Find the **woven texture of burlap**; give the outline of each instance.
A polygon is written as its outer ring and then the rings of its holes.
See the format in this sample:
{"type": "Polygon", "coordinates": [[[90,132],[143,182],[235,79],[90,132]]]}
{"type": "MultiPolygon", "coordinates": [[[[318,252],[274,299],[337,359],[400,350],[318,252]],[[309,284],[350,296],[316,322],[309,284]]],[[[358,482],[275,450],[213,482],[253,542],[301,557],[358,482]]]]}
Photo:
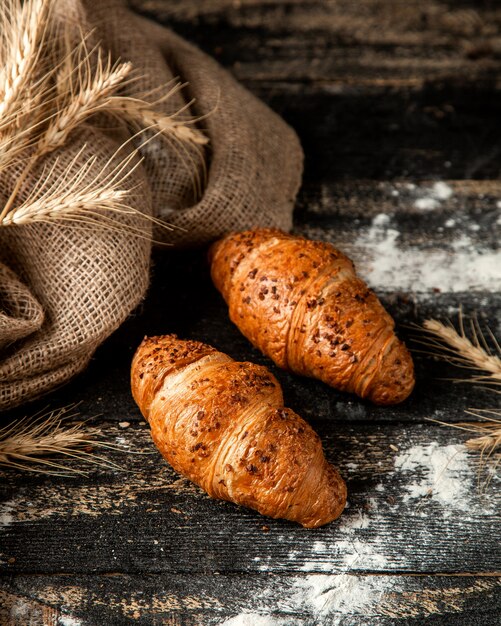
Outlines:
{"type": "MultiPolygon", "coordinates": [[[[199,124],[211,141],[202,160],[194,148],[156,138],[141,150],[144,161],[125,182],[130,191],[129,204],[143,213],[164,218],[177,228],[167,234],[159,229],[154,235],[177,245],[199,245],[227,232],[259,225],[290,229],[294,199],[300,183],[303,156],[296,135],[278,116],[248,92],[211,58],[167,29],[132,13],[123,0],[55,0],[59,14],[85,31],[94,30],[91,38],[122,61],[131,61],[141,78],[127,86],[129,96],[149,91],[178,77],[189,85],[155,108],[169,115],[195,99],[186,114],[204,118],[199,124]]],[[[112,230],[96,225],[70,225],[61,223],[0,227],[0,412],[37,397],[62,384],[86,367],[97,346],[115,330],[143,298],[148,285],[151,240],[134,236],[124,230],[112,230]]],[[[75,132],[64,148],[48,156],[32,173],[18,196],[22,200],[39,179],[44,166],[64,167],[81,151],[77,165],[94,155],[103,166],[132,131],[110,124],[110,131],[103,129],[103,120],[75,132]]],[[[14,168],[0,176],[0,201],[5,202],[20,172],[14,168]]],[[[118,218],[129,226],[144,226],[144,221],[130,214],[118,218]]]]}

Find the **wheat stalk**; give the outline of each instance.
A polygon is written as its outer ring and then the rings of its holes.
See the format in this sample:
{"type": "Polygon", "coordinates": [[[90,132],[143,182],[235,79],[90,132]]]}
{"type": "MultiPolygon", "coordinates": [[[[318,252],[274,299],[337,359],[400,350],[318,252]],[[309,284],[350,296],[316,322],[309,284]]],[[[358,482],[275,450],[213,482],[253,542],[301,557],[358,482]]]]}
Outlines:
{"type": "Polygon", "coordinates": [[[0,19],[2,26],[0,52],[0,117],[4,119],[12,115],[17,116],[18,112],[24,110],[23,104],[26,100],[26,88],[32,84],[34,75],[42,53],[47,33],[51,0],[25,0],[21,8],[16,0],[4,0],[0,19]]]}
{"type": "MultiPolygon", "coordinates": [[[[53,181],[57,169],[53,166],[47,174],[49,183],[37,185],[21,203],[16,205],[18,197],[29,176],[43,157],[65,145],[72,134],[98,113],[111,114],[139,129],[155,131],[148,141],[160,136],[177,144],[175,148],[193,168],[197,190],[202,188],[193,152],[186,149],[184,143],[195,147],[204,169],[205,161],[200,149],[208,141],[201,132],[190,126],[196,120],[178,119],[191,102],[169,117],[154,111],[154,105],[162,102],[184,86],[177,84],[152,104],[141,98],[128,98],[118,93],[131,79],[132,67],[130,63],[119,62],[112,64],[110,56],[105,56],[98,44],[90,49],[87,44],[88,36],[80,32],[77,41],[68,24],[60,33],[50,10],[51,0],[7,0],[6,8],[0,12],[0,59],[6,67],[0,77],[0,94],[3,98],[0,120],[0,170],[24,160],[24,165],[0,213],[0,226],[20,226],[34,222],[60,220],[89,224],[98,221],[112,228],[151,237],[146,230],[134,228],[115,220],[113,214],[139,212],[126,205],[129,193],[119,187],[126,179],[124,168],[122,177],[96,175],[91,181],[95,188],[91,188],[85,177],[73,174],[74,162],[53,181]]],[[[82,168],[86,175],[98,161],[91,158],[82,168]]],[[[165,227],[165,222],[142,216],[165,227]]],[[[132,158],[125,163],[132,166],[132,158]]],[[[160,90],[155,88],[149,95],[160,90]]]]}
{"type": "Polygon", "coordinates": [[[164,115],[153,110],[149,107],[148,103],[137,99],[121,97],[113,97],[110,102],[110,107],[115,107],[122,115],[125,119],[142,127],[151,127],[159,130],[163,135],[173,137],[179,140],[202,146],[208,144],[208,138],[195,128],[188,127],[189,120],[179,120],[175,119],[178,113],[170,116],[164,115]]]}
{"type": "Polygon", "coordinates": [[[133,66],[129,63],[120,63],[112,65],[110,57],[104,63],[100,51],[95,72],[90,71],[82,76],[78,89],[71,89],[59,98],[66,100],[65,104],[60,103],[58,108],[57,115],[52,119],[37,145],[37,158],[38,158],[63,146],[72,132],[89,118],[99,112],[109,110],[109,99],[111,95],[118,87],[123,85],[125,79],[130,73],[133,66]]]}
{"type": "MultiPolygon", "coordinates": [[[[425,353],[462,368],[480,372],[468,378],[455,378],[454,382],[482,383],[491,392],[500,393],[497,387],[501,385],[501,347],[491,330],[487,326],[487,331],[494,347],[494,353],[489,346],[476,317],[470,320],[470,331],[472,339],[467,336],[462,310],[459,310],[459,332],[451,323],[445,324],[437,320],[431,319],[424,321],[422,327],[428,335],[425,339],[417,339],[416,342],[426,346],[431,349],[425,353]]],[[[480,452],[481,458],[488,457],[499,450],[501,446],[501,411],[494,409],[466,409],[467,413],[484,421],[476,423],[469,423],[447,424],[443,422],[438,423],[471,432],[479,436],[468,439],[465,444],[470,450],[480,452]]],[[[493,465],[493,470],[497,467],[501,459],[499,454],[493,465]]]]}
{"type": "Polygon", "coordinates": [[[187,103],[172,115],[165,115],[156,111],[152,107],[165,100],[186,86],[177,82],[170,91],[166,91],[165,95],[150,104],[146,99],[147,96],[134,98],[123,96],[113,96],[110,100],[110,110],[114,110],[119,119],[124,119],[137,130],[144,127],[155,129],[160,137],[165,140],[178,155],[185,165],[192,168],[194,179],[194,196],[198,199],[202,194],[203,186],[207,178],[207,172],[202,147],[208,144],[208,138],[196,128],[189,126],[202,119],[177,119],[184,111],[192,105],[193,101],[187,103]],[[201,165],[202,178],[199,176],[198,169],[201,165]],[[187,146],[193,149],[189,150],[187,146]]]}
{"type": "Polygon", "coordinates": [[[460,310],[459,319],[459,333],[450,322],[446,325],[437,320],[431,319],[423,321],[423,327],[428,336],[424,339],[417,339],[416,342],[432,349],[426,353],[462,368],[484,372],[465,379],[453,379],[457,382],[467,382],[480,383],[491,386],[492,390],[496,391],[495,387],[501,386],[501,349],[498,342],[489,328],[488,331],[489,335],[495,347],[494,355],[488,345],[476,318],[470,319],[470,329],[473,339],[469,338],[466,333],[462,314],[460,310]]]}
{"type": "MultiPolygon", "coordinates": [[[[105,64],[99,52],[95,72],[89,71],[83,74],[79,72],[79,81],[78,90],[74,90],[70,87],[59,99],[64,101],[59,103],[57,113],[50,121],[47,128],[38,141],[35,151],[17,181],[0,215],[0,221],[6,225],[23,222],[16,222],[4,221],[10,210],[23,183],[38,161],[45,155],[63,146],[71,133],[91,116],[106,109],[110,95],[121,85],[133,67],[127,63],[123,63],[112,66],[110,57],[105,64]]],[[[43,216],[51,215],[51,211],[44,211],[43,216]]]]}
{"type": "Polygon", "coordinates": [[[99,429],[86,427],[84,423],[77,423],[70,426],[65,425],[76,418],[78,414],[74,410],[74,405],[32,417],[24,417],[0,429],[0,466],[9,468],[53,475],[86,474],[80,467],[69,466],[49,458],[55,455],[63,456],[70,460],[86,463],[107,468],[121,469],[117,464],[90,453],[93,447],[121,450],[118,446],[97,441],[95,437],[101,433],[99,429]]]}
{"type": "Polygon", "coordinates": [[[65,224],[100,225],[118,232],[128,232],[151,241],[151,223],[156,224],[165,229],[172,228],[163,221],[142,213],[129,205],[127,199],[135,188],[125,189],[124,183],[142,163],[135,150],[118,160],[120,154],[137,136],[133,136],[114,153],[99,171],[95,173],[98,157],[94,156],[81,164],[82,153],[87,149],[86,144],[76,153],[72,160],[58,176],[53,173],[58,167],[57,158],[48,172],[43,172],[37,185],[32,189],[29,197],[22,204],[11,210],[0,221],[0,226],[24,225],[39,222],[52,222],[64,220],[65,224]],[[144,226],[135,226],[123,222],[117,223],[113,216],[117,214],[129,215],[144,221],[144,226]]]}
{"type": "Polygon", "coordinates": [[[33,130],[39,127],[40,119],[44,117],[47,103],[51,98],[50,74],[43,50],[50,46],[49,28],[51,0],[28,0],[21,6],[17,0],[5,0],[0,7],[0,168],[4,169],[12,164],[31,144],[33,130]]]}
{"type": "Polygon", "coordinates": [[[481,436],[467,440],[465,445],[470,449],[479,451],[483,454],[490,454],[498,450],[501,446],[501,410],[491,409],[468,409],[466,413],[485,420],[480,423],[473,423],[469,424],[469,431],[482,435],[481,436]],[[491,415],[497,416],[492,419],[491,415]]]}

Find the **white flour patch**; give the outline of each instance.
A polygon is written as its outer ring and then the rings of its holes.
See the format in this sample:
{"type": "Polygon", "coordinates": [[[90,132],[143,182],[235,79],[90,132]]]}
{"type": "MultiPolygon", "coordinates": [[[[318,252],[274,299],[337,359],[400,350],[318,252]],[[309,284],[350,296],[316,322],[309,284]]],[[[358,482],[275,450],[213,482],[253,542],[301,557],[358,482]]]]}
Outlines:
{"type": "MultiPolygon", "coordinates": [[[[270,589],[265,594],[268,601],[273,600],[273,606],[282,605],[287,606],[287,613],[306,614],[317,623],[324,623],[327,618],[330,625],[335,626],[343,622],[344,616],[366,616],[372,614],[379,604],[384,594],[388,589],[388,581],[386,577],[362,576],[354,576],[347,574],[330,575],[320,574],[312,574],[305,577],[293,578],[291,587],[270,589]]],[[[294,618],[278,617],[256,613],[241,613],[223,622],[218,626],[292,626],[294,618]]],[[[392,591],[397,590],[398,582],[393,584],[392,591]]]]}
{"type": "Polygon", "coordinates": [[[451,187],[445,183],[441,181],[434,183],[432,189],[432,193],[434,197],[440,200],[444,200],[448,199],[453,196],[453,191],[451,187]]]}
{"type": "Polygon", "coordinates": [[[271,616],[254,613],[242,613],[222,622],[221,622],[219,626],[285,626],[291,623],[284,619],[271,616]]]}
{"type": "MultiPolygon", "coordinates": [[[[299,569],[304,572],[332,572],[341,569],[345,571],[355,567],[359,569],[383,569],[387,564],[388,560],[386,556],[377,551],[377,539],[371,543],[365,542],[358,538],[343,538],[332,542],[315,542],[312,547],[312,552],[310,556],[306,555],[299,569]]],[[[367,519],[358,517],[352,522],[346,522],[340,525],[339,530],[346,537],[346,533],[351,533],[360,528],[365,528],[369,525],[367,519]]]]}
{"type": "Polygon", "coordinates": [[[297,580],[294,587],[299,591],[291,600],[300,607],[308,608],[316,618],[331,616],[337,613],[343,615],[367,615],[367,610],[378,605],[385,587],[385,581],[377,577],[359,577],[346,574],[332,575],[314,574],[297,580]]]}
{"type": "Polygon", "coordinates": [[[341,518],[341,522],[338,527],[339,532],[347,533],[348,532],[352,532],[357,529],[365,529],[369,527],[369,516],[359,509],[357,512],[353,512],[352,516],[346,515],[341,518]]]}
{"type": "Polygon", "coordinates": [[[448,249],[420,249],[411,246],[404,249],[400,245],[400,232],[391,226],[391,219],[385,214],[379,214],[373,218],[370,227],[362,231],[353,244],[342,245],[344,251],[355,259],[359,275],[377,290],[401,291],[425,293],[438,289],[442,292],[453,293],[464,291],[486,291],[497,292],[501,284],[501,250],[497,251],[480,245],[464,234],[457,238],[448,249]]]}
{"type": "Polygon", "coordinates": [[[471,509],[470,495],[474,489],[475,474],[469,466],[466,449],[461,445],[454,445],[440,446],[436,441],[425,446],[421,445],[413,446],[395,458],[395,469],[417,478],[414,482],[409,482],[405,486],[404,502],[427,497],[443,506],[445,516],[449,515],[454,511],[461,510],[465,511],[471,509]]]}
{"type": "Polygon", "coordinates": [[[79,620],[70,616],[62,615],[58,617],[58,623],[57,621],[58,626],[82,626],[82,622],[79,620]]]}
{"type": "Polygon", "coordinates": [[[416,200],[414,204],[415,208],[422,210],[429,211],[433,210],[439,207],[440,203],[432,197],[424,197],[416,200]]]}
{"type": "Polygon", "coordinates": [[[12,502],[4,502],[0,507],[0,530],[9,526],[14,522],[14,518],[12,514],[13,510],[14,510],[14,506],[12,502]]]}
{"type": "Polygon", "coordinates": [[[436,209],[440,206],[442,201],[447,200],[453,195],[453,191],[451,187],[445,183],[440,181],[433,184],[432,188],[418,188],[419,197],[415,200],[414,204],[415,208],[424,211],[428,211],[436,209]]]}

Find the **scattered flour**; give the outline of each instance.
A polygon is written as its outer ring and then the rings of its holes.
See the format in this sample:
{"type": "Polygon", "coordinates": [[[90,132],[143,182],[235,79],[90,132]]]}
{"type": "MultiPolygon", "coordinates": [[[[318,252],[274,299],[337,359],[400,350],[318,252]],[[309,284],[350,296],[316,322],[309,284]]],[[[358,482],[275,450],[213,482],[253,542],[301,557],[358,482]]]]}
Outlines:
{"type": "Polygon", "coordinates": [[[375,577],[358,577],[347,574],[331,575],[314,574],[304,578],[300,578],[295,581],[295,586],[298,591],[297,595],[292,598],[293,603],[310,610],[315,617],[323,617],[337,613],[344,615],[365,615],[368,608],[376,606],[379,602],[386,585],[385,581],[375,577]]]}
{"type": "Polygon", "coordinates": [[[61,615],[58,619],[57,626],[82,626],[82,622],[79,620],[70,616],[66,615],[61,615]]]}
{"type": "Polygon", "coordinates": [[[369,517],[361,510],[360,510],[351,517],[347,516],[341,518],[341,522],[338,527],[338,531],[344,533],[348,532],[352,532],[356,529],[365,529],[369,527],[369,517]]]}
{"type": "Polygon", "coordinates": [[[352,245],[342,246],[349,255],[355,258],[360,275],[375,289],[385,290],[391,286],[392,291],[430,292],[437,288],[443,292],[480,291],[498,292],[501,284],[501,250],[494,250],[490,248],[481,248],[468,236],[464,234],[454,241],[450,249],[421,249],[410,247],[402,249],[398,242],[401,233],[391,226],[391,220],[387,214],[379,214],[373,218],[371,226],[360,234],[352,245]]]}
{"type": "Polygon", "coordinates": [[[271,616],[254,613],[242,613],[220,623],[220,626],[284,626],[291,624],[284,619],[271,616]]]}
{"type": "Polygon", "coordinates": [[[436,198],[440,200],[447,200],[453,195],[453,191],[451,187],[445,183],[441,181],[434,183],[432,190],[432,195],[436,198]]]}
{"type": "Polygon", "coordinates": [[[420,197],[417,198],[414,203],[415,208],[424,211],[430,211],[438,208],[442,201],[449,199],[453,194],[452,188],[444,182],[436,182],[431,188],[427,188],[420,190],[420,197]]]}
{"type": "Polygon", "coordinates": [[[423,197],[425,198],[420,198],[415,201],[414,205],[417,209],[429,211],[436,209],[440,206],[439,202],[433,198],[429,197],[423,197]]]}
{"type": "MultiPolygon", "coordinates": [[[[355,567],[362,569],[383,569],[387,564],[387,557],[377,551],[372,543],[368,543],[357,538],[339,539],[329,543],[318,541],[313,544],[311,557],[305,559],[299,569],[304,572],[332,572],[341,568],[344,572],[355,567]]],[[[353,532],[357,528],[367,528],[368,520],[358,518],[353,524],[346,522],[339,526],[339,531],[345,533],[353,532]]]]}
{"type": "MultiPolygon", "coordinates": [[[[324,623],[327,618],[330,625],[334,626],[340,623],[347,616],[366,616],[369,612],[376,608],[388,587],[388,582],[385,577],[367,577],[344,574],[333,575],[317,574],[312,574],[307,577],[293,578],[291,588],[286,590],[287,596],[287,613],[297,613],[309,615],[318,623],[324,623]]],[[[291,618],[277,617],[255,613],[241,613],[219,624],[219,626],[292,626],[291,618]]],[[[276,600],[276,590],[272,591],[276,600]]]]}
{"type": "Polygon", "coordinates": [[[14,520],[13,514],[14,507],[13,503],[9,502],[4,502],[0,507],[0,529],[10,526],[14,520]]]}
{"type": "Polygon", "coordinates": [[[395,469],[404,472],[412,472],[418,477],[417,481],[405,485],[406,493],[403,498],[404,502],[426,496],[444,507],[444,515],[448,515],[453,510],[468,510],[471,506],[468,496],[469,491],[473,488],[474,477],[468,463],[466,449],[461,445],[454,445],[440,446],[437,441],[425,446],[421,445],[413,446],[395,458],[395,469]]]}

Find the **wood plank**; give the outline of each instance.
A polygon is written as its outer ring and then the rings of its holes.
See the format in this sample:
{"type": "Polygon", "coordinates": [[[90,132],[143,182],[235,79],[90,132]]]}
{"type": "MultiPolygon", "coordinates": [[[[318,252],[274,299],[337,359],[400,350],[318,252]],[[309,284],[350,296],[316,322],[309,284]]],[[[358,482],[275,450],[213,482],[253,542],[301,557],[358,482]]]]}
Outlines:
{"type": "MultiPolygon", "coordinates": [[[[464,292],[466,300],[473,293],[498,292],[501,284],[501,250],[499,246],[501,231],[501,203],[494,195],[489,199],[483,194],[464,193],[462,183],[458,181],[459,193],[455,192],[455,186],[442,181],[391,184],[362,181],[361,187],[344,184],[321,188],[320,202],[308,198],[303,215],[298,216],[296,231],[305,236],[329,241],[353,259],[362,278],[376,290],[414,294],[418,301],[426,298],[426,294],[464,292]],[[339,193],[345,191],[348,199],[340,202],[341,208],[337,210],[337,198],[328,192],[333,188],[339,193]]],[[[498,188],[501,194],[501,183],[498,188]]]]}
{"type": "Polygon", "coordinates": [[[491,488],[484,493],[479,488],[489,476],[488,467],[479,468],[478,455],[468,453],[459,445],[468,434],[435,425],[376,424],[336,425],[312,420],[312,424],[322,438],[328,459],[337,465],[348,483],[349,507],[338,521],[312,532],[291,523],[265,518],[254,512],[229,503],[209,499],[200,489],[178,475],[158,456],[144,424],[134,424],[125,429],[100,420],[104,440],[119,445],[125,452],[105,453],[124,471],[92,467],[88,477],[62,478],[24,475],[8,472],[1,483],[1,573],[10,575],[53,573],[145,573],[168,572],[172,574],[257,573],[422,573],[501,573],[501,550],[498,540],[501,493],[492,474],[491,488]],[[129,452],[149,452],[153,454],[133,454],[129,452]]]}
{"type": "Polygon", "coordinates": [[[287,120],[299,134],[305,153],[305,181],[309,184],[329,184],[340,181],[375,179],[384,181],[405,180],[411,182],[429,179],[497,179],[499,174],[499,146],[501,142],[501,132],[498,121],[498,114],[501,104],[500,90],[450,83],[439,86],[429,85],[415,93],[398,87],[369,90],[362,87],[339,86],[333,87],[326,84],[292,84],[281,81],[260,83],[250,82],[245,83],[253,92],[287,120]]]}
{"type": "Polygon", "coordinates": [[[64,616],[60,622],[59,620],[60,614],[58,610],[46,604],[27,597],[22,594],[15,594],[5,590],[3,580],[0,584],[0,623],[4,626],[62,626],[65,620],[64,616]]]}
{"type": "Polygon", "coordinates": [[[430,0],[424,3],[379,1],[364,3],[342,2],[192,2],[182,3],[153,0],[136,0],[135,5],[199,44],[231,70],[235,76],[285,118],[298,132],[306,152],[306,177],[309,182],[348,178],[372,178],[383,180],[399,178],[497,178],[499,149],[501,138],[498,120],[501,98],[496,82],[501,70],[500,10],[478,10],[446,5],[430,0]],[[467,47],[493,50],[485,57],[469,61],[467,47]]]}
{"type": "Polygon", "coordinates": [[[41,604],[60,614],[58,625],[77,626],[108,624],[161,626],[246,626],[312,626],[318,624],[392,626],[399,617],[398,623],[457,626],[493,626],[501,609],[499,589],[501,578],[492,577],[406,576],[294,575],[259,575],[245,576],[203,575],[196,578],[184,575],[153,574],[144,576],[130,575],[20,576],[12,581],[0,581],[2,588],[14,591],[10,606],[16,610],[34,607],[30,622],[20,622],[8,615],[9,603],[3,610],[4,626],[55,626],[56,622],[36,621],[32,616],[41,604]]]}
{"type": "Polygon", "coordinates": [[[353,3],[348,0],[326,1],[251,1],[215,0],[205,2],[166,0],[133,0],[133,6],[192,40],[232,69],[240,80],[273,80],[355,82],[360,84],[421,86],[432,81],[441,82],[455,77],[474,82],[492,83],[499,76],[501,41],[501,9],[491,4],[482,6],[459,3],[448,4],[432,0],[401,2],[397,0],[371,0],[353,3]]]}

